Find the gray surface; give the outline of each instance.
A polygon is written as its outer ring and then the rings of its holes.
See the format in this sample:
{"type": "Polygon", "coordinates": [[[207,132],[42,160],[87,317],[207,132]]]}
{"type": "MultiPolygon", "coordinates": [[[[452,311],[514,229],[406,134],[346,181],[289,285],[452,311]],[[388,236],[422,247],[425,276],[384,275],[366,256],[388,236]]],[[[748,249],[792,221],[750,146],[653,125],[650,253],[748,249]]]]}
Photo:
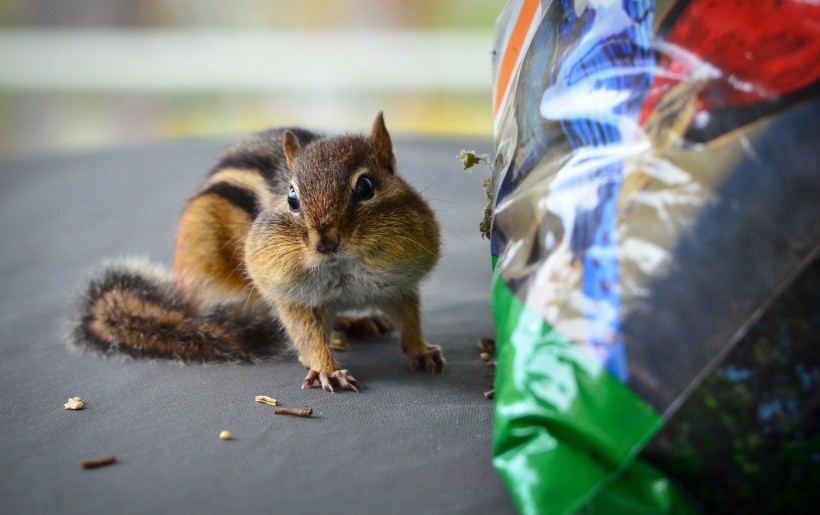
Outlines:
{"type": "Polygon", "coordinates": [[[255,365],[177,365],[164,362],[104,359],[98,355],[70,352],[64,343],[65,321],[74,291],[86,270],[102,259],[134,254],[169,264],[176,217],[206,168],[224,149],[228,142],[182,141],[88,156],[41,159],[0,164],[0,406],[0,512],[5,513],[327,513],[506,513],[514,510],[490,463],[492,405],[481,394],[492,387],[492,373],[478,358],[476,338],[493,334],[487,301],[490,277],[488,244],[479,238],[477,226],[482,209],[481,173],[462,173],[454,155],[463,147],[489,151],[490,141],[397,139],[398,170],[421,188],[439,214],[445,240],[443,261],[423,287],[424,327],[429,342],[442,345],[449,364],[442,376],[410,371],[397,349],[396,336],[374,341],[353,341],[354,351],[338,356],[366,388],[364,392],[331,394],[298,388],[304,372],[296,362],[255,365]],[[272,415],[272,408],[252,402],[256,394],[268,394],[291,406],[311,406],[317,415],[312,420],[272,415]],[[109,468],[80,470],[80,461],[114,453],[121,462],[109,468]],[[80,396],[89,403],[85,411],[63,411],[68,396],[80,396]],[[237,438],[225,443],[216,437],[225,428],[237,438]]]}

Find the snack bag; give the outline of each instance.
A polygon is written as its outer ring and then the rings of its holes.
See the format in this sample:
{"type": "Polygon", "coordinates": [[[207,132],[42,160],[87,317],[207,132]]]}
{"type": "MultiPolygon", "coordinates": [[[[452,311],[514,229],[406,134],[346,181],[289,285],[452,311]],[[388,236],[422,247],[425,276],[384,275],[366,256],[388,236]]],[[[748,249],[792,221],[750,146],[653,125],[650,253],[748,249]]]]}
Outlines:
{"type": "Polygon", "coordinates": [[[811,506],[820,491],[820,297],[820,283],[820,3],[798,1],[710,1],[511,0],[498,18],[493,56],[495,158],[492,177],[493,213],[491,239],[494,273],[492,296],[498,343],[495,402],[494,463],[522,513],[655,513],[774,511],[811,506]],[[798,287],[795,321],[776,316],[762,329],[758,324],[798,287]]]}

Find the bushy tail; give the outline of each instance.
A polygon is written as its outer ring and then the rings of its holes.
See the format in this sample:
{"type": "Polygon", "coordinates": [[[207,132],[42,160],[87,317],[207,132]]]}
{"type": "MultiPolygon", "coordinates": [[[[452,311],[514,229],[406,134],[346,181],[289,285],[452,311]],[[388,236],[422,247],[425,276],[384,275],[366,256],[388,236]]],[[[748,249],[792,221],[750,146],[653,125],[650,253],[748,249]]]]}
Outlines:
{"type": "Polygon", "coordinates": [[[175,359],[185,361],[222,361],[245,362],[278,358],[288,352],[286,333],[276,318],[267,310],[238,299],[212,303],[203,299],[196,288],[182,288],[170,274],[157,267],[137,262],[125,262],[107,265],[93,275],[81,297],[72,337],[74,344],[83,347],[91,347],[106,353],[123,353],[131,356],[175,359]]]}

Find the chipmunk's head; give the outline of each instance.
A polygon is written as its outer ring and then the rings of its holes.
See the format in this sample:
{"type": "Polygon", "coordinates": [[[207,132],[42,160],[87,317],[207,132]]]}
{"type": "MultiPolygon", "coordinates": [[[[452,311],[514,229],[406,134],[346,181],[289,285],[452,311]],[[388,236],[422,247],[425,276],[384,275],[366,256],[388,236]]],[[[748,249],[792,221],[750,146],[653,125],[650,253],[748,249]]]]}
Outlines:
{"type": "Polygon", "coordinates": [[[393,154],[391,138],[385,127],[383,117],[379,112],[369,137],[345,136],[323,139],[302,147],[294,134],[289,131],[284,132],[283,149],[291,175],[286,201],[291,216],[300,221],[306,232],[306,242],[309,249],[315,252],[315,260],[333,259],[347,250],[355,226],[366,221],[384,194],[389,193],[390,179],[395,177],[395,158],[393,154]]]}
{"type": "MultiPolygon", "coordinates": [[[[266,280],[274,290],[288,289],[299,285],[304,292],[306,276],[341,285],[371,281],[373,289],[395,282],[417,282],[437,261],[439,249],[438,225],[430,208],[414,188],[397,175],[391,139],[379,112],[368,136],[343,136],[318,139],[303,146],[292,132],[285,131],[282,145],[290,174],[287,192],[255,221],[246,245],[246,255],[251,275],[257,263],[266,267],[279,267],[275,274],[278,278],[266,280]]],[[[265,282],[265,278],[253,276],[255,283],[265,282]]]]}

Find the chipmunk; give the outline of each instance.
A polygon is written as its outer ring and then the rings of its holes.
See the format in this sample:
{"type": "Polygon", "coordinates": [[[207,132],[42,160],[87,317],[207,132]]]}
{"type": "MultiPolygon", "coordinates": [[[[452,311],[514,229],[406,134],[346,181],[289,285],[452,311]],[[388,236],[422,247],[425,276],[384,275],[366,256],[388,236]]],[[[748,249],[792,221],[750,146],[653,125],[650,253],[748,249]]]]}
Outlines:
{"type": "Polygon", "coordinates": [[[344,346],[345,333],[382,334],[399,328],[401,348],[413,367],[439,372],[445,364],[440,348],[424,341],[420,326],[419,283],[434,267],[439,259],[440,235],[434,213],[418,192],[397,174],[391,139],[379,112],[368,136],[324,136],[300,128],[272,129],[258,133],[228,151],[217,162],[182,212],[178,229],[173,274],[140,263],[111,264],[92,278],[83,296],[73,341],[108,352],[120,351],[135,356],[168,357],[191,361],[249,361],[282,354],[282,342],[291,341],[301,362],[309,371],[301,387],[312,387],[317,383],[328,393],[338,389],[359,391],[361,384],[335,360],[331,346],[344,346]],[[384,314],[361,318],[339,316],[347,310],[374,309],[384,314]]]}

